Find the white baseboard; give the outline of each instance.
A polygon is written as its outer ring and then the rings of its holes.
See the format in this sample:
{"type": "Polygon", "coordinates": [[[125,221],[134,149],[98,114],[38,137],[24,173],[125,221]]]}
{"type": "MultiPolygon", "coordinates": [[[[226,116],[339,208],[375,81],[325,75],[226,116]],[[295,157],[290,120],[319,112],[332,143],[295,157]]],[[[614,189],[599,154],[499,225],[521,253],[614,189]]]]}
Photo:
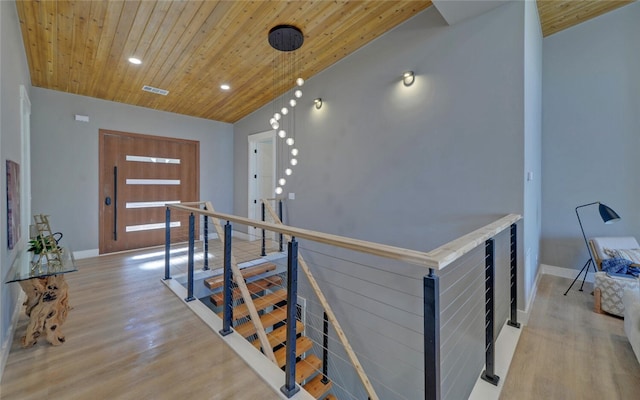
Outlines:
{"type": "Polygon", "coordinates": [[[232,231],[232,237],[241,238],[239,239],[250,241],[257,240],[257,238],[253,237],[250,235],[246,233],[238,231],[232,231]]]}
{"type": "MultiPolygon", "coordinates": [[[[218,238],[218,237],[217,233],[213,232],[209,232],[208,237],[209,240],[217,240],[218,238]]],[[[204,241],[204,234],[200,234],[199,236],[199,240],[202,241],[204,241]]]]}
{"type": "MultiPolygon", "coordinates": [[[[580,271],[579,270],[560,267],[543,264],[541,264],[540,269],[541,267],[542,273],[556,276],[570,279],[574,280],[580,271]]],[[[594,283],[594,272],[589,272],[586,278],[586,282],[594,283]]],[[[580,276],[579,282],[581,283],[584,276],[584,272],[580,276]]],[[[575,283],[578,284],[578,281],[575,283]]]]}
{"type": "Polygon", "coordinates": [[[494,372],[500,379],[497,386],[487,382],[478,377],[475,385],[468,399],[471,400],[488,400],[499,399],[501,391],[505,381],[514,354],[516,349],[517,345],[523,326],[519,329],[510,326],[505,323],[495,343],[495,367],[494,372]]]}
{"type": "Polygon", "coordinates": [[[533,304],[536,297],[539,283],[541,276],[543,273],[543,269],[542,265],[540,265],[537,272],[533,287],[532,286],[531,292],[528,299],[527,298],[524,310],[518,310],[518,320],[523,326],[528,324],[529,315],[533,304]]]}
{"type": "Polygon", "coordinates": [[[75,251],[74,250],[73,255],[76,260],[79,259],[87,258],[96,257],[100,254],[98,249],[89,249],[91,250],[75,251]]]}
{"type": "MultiPolygon", "coordinates": [[[[522,331],[528,323],[529,315],[537,293],[539,283],[541,276],[549,266],[540,265],[529,297],[526,301],[525,310],[517,310],[518,321],[521,325],[519,329],[505,324],[495,342],[495,372],[500,378],[497,387],[483,380],[479,376],[469,398],[471,400],[498,400],[508,373],[509,368],[513,357],[522,331]]],[[[561,270],[565,268],[551,267],[561,270]]]]}
{"type": "Polygon", "coordinates": [[[8,333],[5,340],[2,344],[2,346],[0,349],[0,377],[2,377],[11,348],[13,341],[18,320],[19,319],[23,304],[26,299],[26,295],[24,291],[20,291],[20,295],[17,298],[10,325],[8,329],[8,333]]]}
{"type": "Polygon", "coordinates": [[[517,313],[518,323],[519,323],[523,326],[527,325],[528,323],[529,314],[528,311],[518,310],[517,309],[517,313]]]}

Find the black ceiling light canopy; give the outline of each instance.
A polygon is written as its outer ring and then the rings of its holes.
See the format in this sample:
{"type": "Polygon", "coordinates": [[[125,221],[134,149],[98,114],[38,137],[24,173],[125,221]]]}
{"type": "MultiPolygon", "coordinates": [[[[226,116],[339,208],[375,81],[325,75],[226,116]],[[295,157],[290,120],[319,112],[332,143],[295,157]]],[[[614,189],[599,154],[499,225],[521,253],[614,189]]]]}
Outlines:
{"type": "Polygon", "coordinates": [[[269,31],[268,39],[270,46],[277,50],[287,52],[294,51],[300,48],[305,40],[302,32],[299,28],[289,25],[277,25],[269,31]]]}

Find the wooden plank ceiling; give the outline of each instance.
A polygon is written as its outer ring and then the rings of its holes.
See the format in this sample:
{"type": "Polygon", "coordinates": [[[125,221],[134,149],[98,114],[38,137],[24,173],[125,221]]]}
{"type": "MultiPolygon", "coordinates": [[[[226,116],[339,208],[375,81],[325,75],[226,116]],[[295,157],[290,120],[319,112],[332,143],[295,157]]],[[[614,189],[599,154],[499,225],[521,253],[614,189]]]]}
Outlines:
{"type": "MultiPolygon", "coordinates": [[[[274,60],[284,57],[268,45],[267,34],[274,25],[287,24],[299,27],[304,32],[304,45],[294,53],[298,74],[306,80],[432,4],[429,0],[307,1],[260,0],[254,1],[157,1],[153,0],[55,1],[30,1],[16,0],[17,8],[33,86],[39,87],[220,121],[235,122],[272,100],[285,90],[274,86],[274,60]],[[169,90],[168,97],[141,91],[143,85],[169,90]],[[131,56],[142,60],[142,65],[132,65],[127,60],[131,56]],[[219,88],[224,82],[232,88],[226,92],[219,88]]],[[[630,1],[542,0],[538,4],[545,36],[625,4],[630,1]]]]}
{"type": "Polygon", "coordinates": [[[608,12],[633,2],[634,0],[538,0],[537,4],[541,22],[543,36],[548,36],[608,12]]]}

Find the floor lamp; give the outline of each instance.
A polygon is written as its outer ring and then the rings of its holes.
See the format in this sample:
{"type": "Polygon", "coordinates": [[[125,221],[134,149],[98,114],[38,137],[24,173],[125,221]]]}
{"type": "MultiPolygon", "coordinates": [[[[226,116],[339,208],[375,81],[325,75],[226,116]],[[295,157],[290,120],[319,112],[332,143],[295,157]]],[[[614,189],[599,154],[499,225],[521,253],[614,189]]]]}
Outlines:
{"type": "Polygon", "coordinates": [[[583,286],[587,276],[590,265],[593,265],[594,272],[597,272],[596,266],[593,260],[593,256],[585,234],[578,210],[581,208],[597,204],[599,205],[599,212],[602,219],[605,224],[610,224],[620,220],[620,216],[613,210],[607,206],[599,202],[594,202],[582,205],[575,208],[575,210],[583,236],[585,243],[589,252],[589,258],[564,294],[566,296],[571,288],[579,278],[582,273],[584,272],[583,280],[579,291],[583,291],[583,286]]]}

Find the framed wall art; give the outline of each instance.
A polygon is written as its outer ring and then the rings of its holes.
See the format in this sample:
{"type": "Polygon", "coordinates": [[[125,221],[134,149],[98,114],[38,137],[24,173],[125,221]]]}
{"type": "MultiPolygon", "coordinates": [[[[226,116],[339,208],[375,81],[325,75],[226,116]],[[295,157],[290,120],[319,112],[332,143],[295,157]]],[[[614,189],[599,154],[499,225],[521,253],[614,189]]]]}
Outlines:
{"type": "Polygon", "coordinates": [[[21,213],[20,206],[20,177],[19,164],[10,160],[6,160],[6,174],[7,212],[7,229],[8,247],[11,251],[20,239],[20,217],[21,213]]]}

